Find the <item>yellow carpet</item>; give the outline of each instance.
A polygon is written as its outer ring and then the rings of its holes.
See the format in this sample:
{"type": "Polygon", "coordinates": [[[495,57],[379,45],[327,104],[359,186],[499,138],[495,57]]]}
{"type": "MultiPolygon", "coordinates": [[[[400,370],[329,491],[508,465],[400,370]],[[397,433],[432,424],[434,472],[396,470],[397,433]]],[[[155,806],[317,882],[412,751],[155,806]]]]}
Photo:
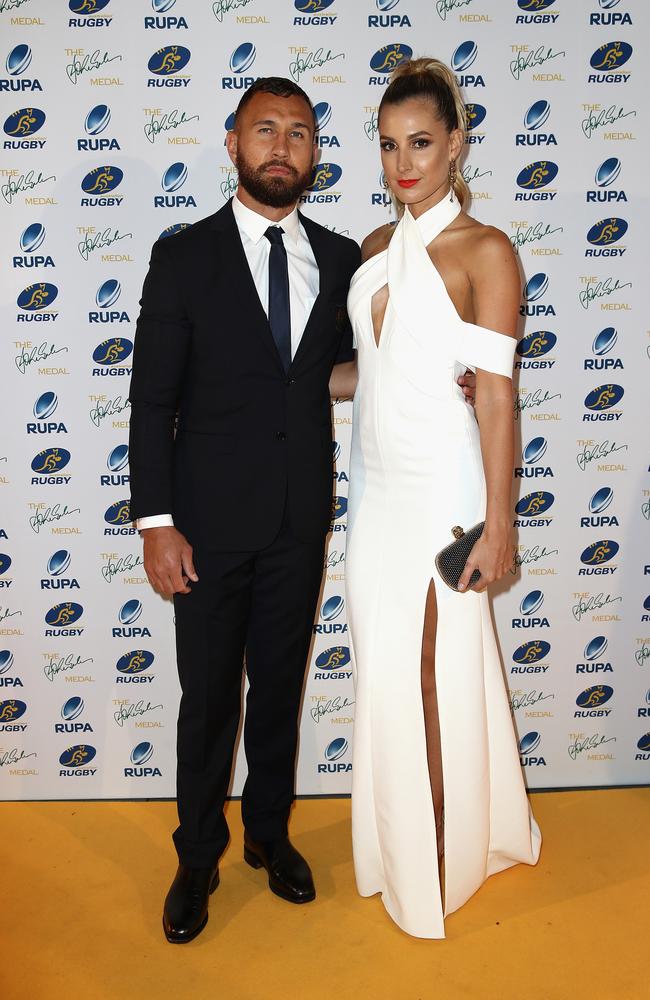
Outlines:
{"type": "Polygon", "coordinates": [[[363,900],[355,892],[350,852],[350,802],[344,799],[299,801],[290,826],[295,844],[310,859],[317,883],[317,902],[296,907],[270,894],[263,873],[251,870],[241,859],[242,832],[237,801],[227,807],[233,840],[221,864],[222,883],[212,898],[209,923],[202,935],[186,947],[166,944],[160,926],[161,903],[176,866],[169,835],[175,821],[175,805],[167,802],[9,803],[0,804],[2,875],[0,993],[2,1000],[69,1000],[174,998],[192,1000],[450,1000],[463,997],[496,1000],[640,1000],[648,997],[650,789],[633,789],[534,794],[533,807],[545,839],[538,867],[521,866],[491,878],[462,910],[448,918],[445,942],[410,939],[390,921],[377,897],[363,900]]]}

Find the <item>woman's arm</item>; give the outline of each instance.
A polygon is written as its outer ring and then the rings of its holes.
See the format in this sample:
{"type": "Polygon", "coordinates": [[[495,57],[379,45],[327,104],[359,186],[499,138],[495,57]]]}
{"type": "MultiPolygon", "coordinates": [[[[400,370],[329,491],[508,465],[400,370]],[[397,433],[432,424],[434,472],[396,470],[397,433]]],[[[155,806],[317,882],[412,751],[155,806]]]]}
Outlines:
{"type": "Polygon", "coordinates": [[[329,391],[331,399],[353,399],[358,380],[358,373],[356,357],[354,361],[344,362],[334,365],[329,382],[329,391]]]}
{"type": "MultiPolygon", "coordinates": [[[[478,369],[477,376],[475,409],[480,431],[480,439],[487,494],[486,520],[483,535],[470,554],[458,588],[465,589],[475,568],[481,569],[481,577],[473,589],[480,592],[490,583],[502,577],[512,565],[511,530],[512,525],[511,508],[512,473],[514,461],[514,428],[512,382],[510,378],[478,369]]],[[[520,276],[511,244],[505,234],[488,226],[479,238],[472,252],[471,274],[476,324],[516,338],[521,288],[520,276]]]]}

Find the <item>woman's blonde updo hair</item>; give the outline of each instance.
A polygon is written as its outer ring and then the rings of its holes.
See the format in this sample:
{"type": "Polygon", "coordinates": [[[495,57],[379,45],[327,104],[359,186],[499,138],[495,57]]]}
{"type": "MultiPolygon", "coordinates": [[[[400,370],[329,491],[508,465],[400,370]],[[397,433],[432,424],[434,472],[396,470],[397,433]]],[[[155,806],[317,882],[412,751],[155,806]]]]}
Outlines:
{"type": "MultiPolygon", "coordinates": [[[[387,105],[396,105],[413,98],[430,100],[435,107],[437,116],[445,126],[448,133],[456,129],[461,130],[464,141],[466,133],[466,110],[459,86],[452,70],[445,63],[433,58],[419,58],[402,62],[391,74],[391,81],[380,102],[378,115],[387,105]]],[[[454,192],[461,206],[466,206],[470,196],[470,192],[460,170],[456,169],[454,192]]]]}

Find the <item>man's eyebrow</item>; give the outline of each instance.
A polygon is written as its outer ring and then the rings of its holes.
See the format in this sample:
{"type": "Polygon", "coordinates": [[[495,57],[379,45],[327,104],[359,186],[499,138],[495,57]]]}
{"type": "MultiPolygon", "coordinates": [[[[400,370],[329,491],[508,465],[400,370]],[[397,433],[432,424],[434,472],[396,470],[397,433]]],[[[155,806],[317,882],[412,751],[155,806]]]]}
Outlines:
{"type": "MultiPolygon", "coordinates": [[[[264,119],[253,122],[253,125],[278,125],[277,120],[271,119],[264,119]]],[[[309,130],[309,128],[314,126],[310,126],[306,123],[298,121],[291,123],[292,128],[298,127],[303,128],[309,130]]]]}

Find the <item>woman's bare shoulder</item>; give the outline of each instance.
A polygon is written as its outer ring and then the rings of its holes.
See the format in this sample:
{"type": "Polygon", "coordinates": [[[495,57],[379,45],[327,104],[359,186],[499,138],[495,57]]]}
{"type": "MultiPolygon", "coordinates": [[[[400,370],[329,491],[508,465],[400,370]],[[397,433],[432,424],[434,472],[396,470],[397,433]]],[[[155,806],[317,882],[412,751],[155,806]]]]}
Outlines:
{"type": "Polygon", "coordinates": [[[514,257],[514,251],[511,241],[505,233],[496,227],[482,223],[463,213],[459,218],[457,233],[467,244],[467,248],[471,249],[472,257],[479,263],[485,263],[488,267],[490,263],[505,259],[510,259],[514,257]]]}
{"type": "Polygon", "coordinates": [[[361,245],[362,262],[364,262],[387,248],[389,242],[395,226],[389,223],[379,227],[366,236],[361,245]]]}

